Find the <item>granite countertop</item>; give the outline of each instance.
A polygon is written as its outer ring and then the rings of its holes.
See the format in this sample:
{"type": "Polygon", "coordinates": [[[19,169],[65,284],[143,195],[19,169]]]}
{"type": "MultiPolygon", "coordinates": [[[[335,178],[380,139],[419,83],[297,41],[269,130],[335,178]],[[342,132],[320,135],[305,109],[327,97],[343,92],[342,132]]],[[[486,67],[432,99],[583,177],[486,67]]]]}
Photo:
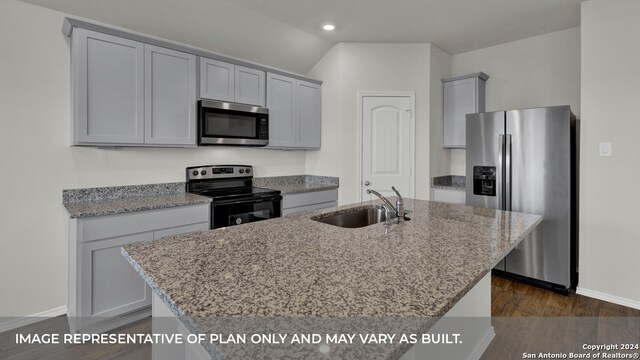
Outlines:
{"type": "MultiPolygon", "coordinates": [[[[87,188],[63,190],[63,204],[71,218],[82,218],[151,210],[211,202],[211,198],[185,192],[185,182],[180,182],[167,183],[87,188]]],[[[263,177],[253,179],[253,186],[282,191],[285,194],[337,189],[339,185],[339,179],[335,177],[304,175],[295,175],[293,176],[263,177]]]]}
{"type": "Polygon", "coordinates": [[[466,176],[449,175],[444,176],[432,177],[431,187],[440,189],[461,190],[466,190],[466,176]]]}
{"type": "Polygon", "coordinates": [[[185,183],[166,183],[164,184],[157,184],[122,186],[63,190],[63,204],[71,218],[82,218],[117,214],[199,204],[211,202],[211,198],[185,192],[185,183]]]}
{"type": "MultiPolygon", "coordinates": [[[[193,331],[218,332],[220,326],[206,327],[211,319],[249,319],[255,327],[256,319],[411,319],[419,319],[423,322],[442,316],[484,276],[542,220],[541,216],[466,206],[409,199],[405,199],[407,208],[414,210],[411,221],[387,226],[381,223],[351,230],[311,220],[312,216],[330,215],[337,210],[322,210],[193,234],[125,246],[121,252],[170,309],[193,331]]],[[[397,346],[389,348],[364,347],[358,358],[369,358],[373,350],[376,357],[397,359],[409,347],[397,346]]],[[[339,212],[380,202],[374,201],[339,207],[339,212]]],[[[224,345],[206,347],[212,356],[219,357],[224,345]]],[[[315,346],[314,357],[323,358],[315,346]]],[[[332,347],[331,354],[337,356],[332,347]]]]}
{"type": "Polygon", "coordinates": [[[288,194],[306,192],[327,190],[336,189],[339,187],[339,178],[335,177],[308,175],[295,175],[291,176],[263,177],[257,178],[253,178],[253,186],[277,190],[281,191],[282,194],[288,194]]]}

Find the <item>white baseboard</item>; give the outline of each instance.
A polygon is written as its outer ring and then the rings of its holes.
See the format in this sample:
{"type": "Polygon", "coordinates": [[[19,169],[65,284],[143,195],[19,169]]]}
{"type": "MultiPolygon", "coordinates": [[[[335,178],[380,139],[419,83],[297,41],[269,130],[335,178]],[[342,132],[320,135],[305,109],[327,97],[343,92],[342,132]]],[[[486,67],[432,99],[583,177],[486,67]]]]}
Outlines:
{"type": "Polygon", "coordinates": [[[495,336],[495,331],[492,325],[486,332],[482,339],[476,346],[473,350],[471,354],[469,355],[468,360],[479,360],[482,356],[488,347],[495,336]]]}
{"type": "Polygon", "coordinates": [[[16,317],[12,319],[5,322],[0,322],[0,333],[18,328],[24,326],[36,323],[45,320],[49,318],[67,314],[67,306],[61,306],[56,308],[48,310],[38,313],[29,315],[25,317],[16,317]]]}
{"type": "Polygon", "coordinates": [[[640,309],[640,301],[633,300],[621,297],[616,296],[601,292],[593,290],[583,288],[578,286],[576,290],[576,294],[577,294],[609,302],[628,307],[636,309],[640,309]]]}

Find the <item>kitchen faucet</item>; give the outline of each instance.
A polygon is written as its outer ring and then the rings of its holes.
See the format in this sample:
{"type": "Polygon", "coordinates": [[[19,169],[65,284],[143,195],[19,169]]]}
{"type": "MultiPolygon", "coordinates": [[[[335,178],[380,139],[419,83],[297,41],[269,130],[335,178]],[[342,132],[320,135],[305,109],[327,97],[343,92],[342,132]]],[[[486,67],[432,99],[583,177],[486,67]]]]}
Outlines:
{"type": "Polygon", "coordinates": [[[403,222],[405,217],[406,213],[404,206],[404,200],[403,198],[396,188],[392,186],[392,190],[396,193],[397,197],[395,206],[385,197],[378,192],[374,190],[367,189],[367,194],[373,194],[384,202],[383,206],[387,215],[385,223],[398,223],[403,222]],[[391,211],[393,212],[392,216],[388,213],[391,211]]]}

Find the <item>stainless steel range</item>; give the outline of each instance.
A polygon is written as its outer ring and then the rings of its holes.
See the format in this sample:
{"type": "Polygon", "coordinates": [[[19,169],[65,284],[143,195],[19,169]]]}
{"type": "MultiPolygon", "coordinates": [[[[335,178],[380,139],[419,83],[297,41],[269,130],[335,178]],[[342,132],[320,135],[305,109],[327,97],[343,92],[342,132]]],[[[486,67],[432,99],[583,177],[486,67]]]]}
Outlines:
{"type": "Polygon", "coordinates": [[[253,170],[252,166],[246,165],[208,165],[186,168],[186,191],[192,193],[212,198],[211,225],[212,229],[269,219],[281,216],[281,202],[282,198],[280,191],[255,187],[252,186],[253,170]]]}

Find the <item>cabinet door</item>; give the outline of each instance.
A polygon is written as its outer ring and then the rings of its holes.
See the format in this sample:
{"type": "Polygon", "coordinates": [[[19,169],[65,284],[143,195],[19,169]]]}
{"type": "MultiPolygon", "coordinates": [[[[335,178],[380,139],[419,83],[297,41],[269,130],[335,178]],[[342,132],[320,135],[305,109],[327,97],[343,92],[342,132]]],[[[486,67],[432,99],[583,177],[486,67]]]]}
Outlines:
{"type": "Polygon", "coordinates": [[[73,144],[96,143],[108,144],[112,143],[131,144],[143,143],[144,137],[143,129],[144,123],[144,51],[141,43],[78,28],[73,30],[72,45],[72,88],[73,144]]]}
{"type": "Polygon", "coordinates": [[[269,110],[269,147],[294,147],[297,142],[297,125],[295,117],[295,96],[296,82],[294,79],[274,74],[267,73],[267,106],[269,110]]]}
{"type": "Polygon", "coordinates": [[[320,102],[321,96],[321,92],[320,85],[301,81],[297,81],[296,86],[296,102],[297,100],[296,118],[298,122],[298,146],[302,148],[320,148],[321,142],[321,106],[320,102]]]}
{"type": "Polygon", "coordinates": [[[466,145],[466,114],[478,112],[477,103],[476,78],[469,78],[448,82],[443,84],[444,92],[444,141],[443,143],[445,148],[464,148],[466,145]]]}
{"type": "Polygon", "coordinates": [[[153,239],[153,232],[144,233],[113,238],[86,243],[82,247],[82,259],[84,271],[80,275],[82,279],[82,316],[89,317],[104,317],[120,315],[151,304],[150,290],[146,283],[121,254],[121,246],[153,239]]]}
{"type": "Polygon", "coordinates": [[[264,107],[265,103],[265,72],[236,65],[235,68],[235,102],[242,103],[264,107]]]}
{"type": "Polygon", "coordinates": [[[222,101],[229,101],[233,102],[235,99],[235,65],[207,58],[200,58],[200,97],[222,101]]]}
{"type": "Polygon", "coordinates": [[[195,94],[196,80],[196,56],[160,47],[145,45],[145,143],[150,144],[185,145],[196,145],[196,98],[195,94]]]}

